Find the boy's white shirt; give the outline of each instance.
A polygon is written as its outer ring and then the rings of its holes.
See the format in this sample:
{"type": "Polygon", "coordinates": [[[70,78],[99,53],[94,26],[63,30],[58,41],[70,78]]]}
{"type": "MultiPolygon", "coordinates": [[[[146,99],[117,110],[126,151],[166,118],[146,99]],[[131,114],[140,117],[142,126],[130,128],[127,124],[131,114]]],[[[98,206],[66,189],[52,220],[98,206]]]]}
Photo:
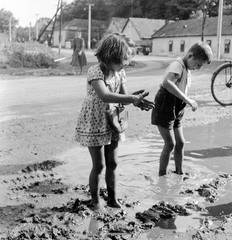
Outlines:
{"type": "Polygon", "coordinates": [[[175,83],[178,88],[179,88],[181,92],[185,93],[187,96],[188,90],[188,89],[191,85],[191,74],[190,70],[187,70],[183,61],[179,56],[175,61],[170,64],[166,70],[164,75],[163,80],[165,79],[169,72],[175,73],[180,75],[181,77],[180,81],[176,81],[175,83]]]}

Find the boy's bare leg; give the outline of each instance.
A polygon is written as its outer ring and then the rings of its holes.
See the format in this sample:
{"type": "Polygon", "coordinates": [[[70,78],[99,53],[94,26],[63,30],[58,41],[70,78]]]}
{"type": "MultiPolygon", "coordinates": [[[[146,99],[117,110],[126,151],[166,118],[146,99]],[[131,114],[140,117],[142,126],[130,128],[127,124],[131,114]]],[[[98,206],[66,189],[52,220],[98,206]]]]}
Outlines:
{"type": "Polygon", "coordinates": [[[179,128],[174,128],[174,131],[176,143],[174,150],[174,157],[176,168],[176,173],[179,174],[183,174],[182,167],[184,156],[184,149],[185,141],[183,133],[183,128],[181,127],[179,128]]]}
{"type": "Polygon", "coordinates": [[[160,126],[158,126],[158,129],[161,135],[164,140],[164,146],[160,156],[159,174],[159,176],[162,176],[167,174],[167,168],[171,155],[172,152],[175,145],[175,141],[174,132],[175,131],[167,129],[160,126]]]}

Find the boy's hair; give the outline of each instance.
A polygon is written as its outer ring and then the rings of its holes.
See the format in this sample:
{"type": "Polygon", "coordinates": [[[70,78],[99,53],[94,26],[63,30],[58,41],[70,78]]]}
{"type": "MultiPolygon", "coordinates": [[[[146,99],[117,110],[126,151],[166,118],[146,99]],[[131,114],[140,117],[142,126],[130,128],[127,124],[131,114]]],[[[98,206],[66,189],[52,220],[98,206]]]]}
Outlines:
{"type": "Polygon", "coordinates": [[[191,46],[191,48],[189,49],[187,54],[192,53],[193,57],[196,59],[202,60],[207,62],[208,64],[212,61],[213,55],[212,51],[210,47],[207,43],[198,41],[200,42],[198,42],[191,46]]]}
{"type": "Polygon", "coordinates": [[[97,57],[99,62],[106,66],[112,63],[118,64],[122,64],[124,60],[128,60],[131,54],[134,44],[129,37],[117,33],[113,33],[104,37],[101,41],[96,51],[95,56],[97,57]]]}

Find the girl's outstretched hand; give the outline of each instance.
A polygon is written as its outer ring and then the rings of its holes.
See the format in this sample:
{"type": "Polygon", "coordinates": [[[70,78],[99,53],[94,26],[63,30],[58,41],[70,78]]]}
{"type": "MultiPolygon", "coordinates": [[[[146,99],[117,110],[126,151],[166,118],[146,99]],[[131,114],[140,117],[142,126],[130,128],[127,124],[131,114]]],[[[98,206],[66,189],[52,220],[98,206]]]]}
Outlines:
{"type": "Polygon", "coordinates": [[[144,110],[148,111],[153,108],[154,108],[154,102],[152,102],[144,98],[140,101],[142,102],[137,106],[142,110],[144,110]]]}
{"type": "Polygon", "coordinates": [[[132,93],[132,95],[140,95],[140,94],[144,97],[148,96],[149,94],[149,92],[147,91],[144,90],[146,89],[141,89],[143,90],[139,90],[132,93]]]}
{"type": "Polygon", "coordinates": [[[153,108],[154,108],[154,102],[148,101],[150,100],[145,99],[145,97],[149,95],[149,92],[148,92],[143,89],[141,90],[139,90],[131,94],[134,95],[139,95],[139,99],[134,104],[134,106],[138,107],[142,110],[144,110],[148,111],[153,108]]]}

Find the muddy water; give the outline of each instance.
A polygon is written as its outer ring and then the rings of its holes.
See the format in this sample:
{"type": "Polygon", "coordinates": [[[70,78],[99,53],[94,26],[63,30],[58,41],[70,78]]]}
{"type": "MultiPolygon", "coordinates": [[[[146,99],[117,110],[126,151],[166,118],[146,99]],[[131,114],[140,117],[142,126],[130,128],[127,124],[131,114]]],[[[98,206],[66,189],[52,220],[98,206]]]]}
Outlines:
{"type": "MultiPolygon", "coordinates": [[[[185,232],[189,227],[198,228],[202,222],[203,218],[207,216],[211,216],[213,221],[220,219],[222,215],[232,213],[232,184],[231,182],[219,189],[218,196],[218,200],[214,203],[208,203],[196,193],[192,194],[180,194],[181,191],[187,189],[195,189],[204,183],[208,183],[212,180],[216,178],[219,173],[228,173],[232,174],[232,120],[227,119],[216,123],[197,127],[185,128],[184,130],[186,141],[184,167],[184,171],[188,173],[188,177],[184,176],[178,176],[172,173],[174,169],[174,161],[171,160],[169,166],[169,175],[162,177],[158,177],[159,157],[163,144],[162,139],[157,135],[150,135],[143,139],[132,141],[126,141],[120,144],[119,155],[118,178],[118,198],[127,199],[127,202],[131,202],[139,201],[140,205],[137,206],[128,214],[133,218],[136,211],[143,211],[160,201],[167,201],[174,204],[184,204],[187,202],[193,202],[198,203],[208,209],[208,214],[203,214],[192,212],[191,216],[177,217],[176,219],[160,222],[155,229],[141,235],[139,239],[153,239],[152,235],[156,235],[162,232],[168,235],[177,232],[185,232]]],[[[57,168],[57,172],[63,176],[69,184],[88,184],[88,177],[91,166],[90,158],[87,149],[77,147],[57,157],[68,164],[57,168]]],[[[102,184],[104,187],[104,180],[102,184]]]]}

